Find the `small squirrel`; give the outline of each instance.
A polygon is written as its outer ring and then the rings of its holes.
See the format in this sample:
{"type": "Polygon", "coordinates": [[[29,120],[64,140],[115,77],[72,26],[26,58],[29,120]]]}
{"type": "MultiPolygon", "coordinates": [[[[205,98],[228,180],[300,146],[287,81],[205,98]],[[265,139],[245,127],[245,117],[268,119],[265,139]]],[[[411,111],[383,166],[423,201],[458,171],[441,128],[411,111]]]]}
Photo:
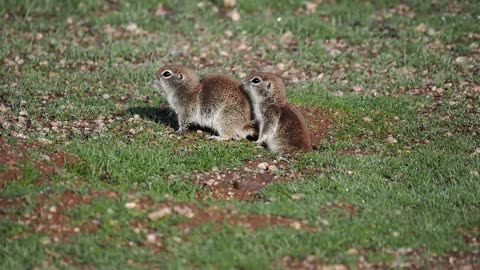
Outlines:
{"type": "Polygon", "coordinates": [[[217,132],[219,136],[209,136],[206,138],[222,141],[234,139],[239,140],[256,134],[256,129],[252,122],[252,110],[248,95],[243,91],[239,82],[225,75],[219,74],[211,74],[206,76],[200,80],[192,69],[183,66],[171,65],[160,67],[155,76],[154,84],[162,93],[166,98],[169,105],[177,114],[179,126],[177,133],[185,132],[190,124],[196,124],[203,127],[210,128],[217,132]]]}
{"type": "Polygon", "coordinates": [[[270,73],[256,72],[251,72],[242,83],[243,88],[250,96],[252,101],[254,112],[254,116],[259,126],[259,134],[257,144],[265,144],[268,148],[274,152],[282,152],[287,153],[312,151],[312,145],[306,122],[299,110],[294,106],[288,103],[283,82],[280,77],[270,73]]]}

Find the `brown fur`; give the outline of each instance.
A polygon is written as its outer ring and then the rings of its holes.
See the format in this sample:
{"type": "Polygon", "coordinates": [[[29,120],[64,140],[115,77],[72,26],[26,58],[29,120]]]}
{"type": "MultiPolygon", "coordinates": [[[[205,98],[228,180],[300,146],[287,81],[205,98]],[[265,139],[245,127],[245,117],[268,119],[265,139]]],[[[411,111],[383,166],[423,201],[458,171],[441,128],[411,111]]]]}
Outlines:
{"type": "Polygon", "coordinates": [[[218,133],[218,136],[212,136],[209,138],[220,140],[241,139],[246,137],[255,133],[255,129],[248,125],[252,122],[252,109],[247,95],[242,91],[240,83],[226,75],[218,74],[207,75],[200,81],[194,71],[186,67],[169,65],[160,68],[156,75],[155,83],[157,88],[161,89],[169,104],[175,111],[178,115],[179,129],[177,132],[182,132],[186,130],[189,124],[196,124],[213,129],[218,133]],[[164,76],[166,71],[172,74],[167,78],[164,76]]]}
{"type": "Polygon", "coordinates": [[[257,142],[262,144],[266,144],[268,148],[275,152],[302,152],[311,151],[312,147],[310,137],[305,119],[296,107],[288,103],[283,82],[280,77],[270,73],[254,72],[249,74],[243,82],[244,89],[251,97],[254,109],[255,118],[259,124],[259,138],[257,142]]]}

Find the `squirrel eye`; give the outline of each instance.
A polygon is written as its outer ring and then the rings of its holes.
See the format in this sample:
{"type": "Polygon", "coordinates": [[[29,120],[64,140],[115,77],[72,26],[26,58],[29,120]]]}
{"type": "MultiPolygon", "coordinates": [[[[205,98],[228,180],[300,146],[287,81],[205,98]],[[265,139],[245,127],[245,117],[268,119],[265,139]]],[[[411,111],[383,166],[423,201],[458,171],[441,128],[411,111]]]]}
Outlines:
{"type": "Polygon", "coordinates": [[[167,70],[168,71],[164,71],[162,74],[163,77],[167,78],[171,76],[173,74],[171,72],[167,70]]]}
{"type": "Polygon", "coordinates": [[[261,82],[262,81],[258,78],[256,77],[252,79],[251,82],[254,82],[252,83],[257,84],[261,82]]]}

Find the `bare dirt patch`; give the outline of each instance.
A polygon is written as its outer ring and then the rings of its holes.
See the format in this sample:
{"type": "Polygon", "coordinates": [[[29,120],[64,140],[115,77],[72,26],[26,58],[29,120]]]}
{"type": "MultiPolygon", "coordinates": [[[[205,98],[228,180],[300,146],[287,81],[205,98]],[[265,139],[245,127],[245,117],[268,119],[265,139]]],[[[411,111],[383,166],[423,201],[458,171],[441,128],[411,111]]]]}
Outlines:
{"type": "Polygon", "coordinates": [[[206,195],[218,199],[228,200],[233,199],[246,201],[252,199],[253,196],[257,194],[259,190],[268,185],[275,182],[282,182],[289,181],[301,178],[302,174],[299,172],[294,172],[289,169],[286,162],[282,161],[263,159],[258,159],[251,161],[245,161],[242,167],[221,171],[215,168],[210,172],[197,172],[191,180],[202,188],[206,192],[199,194],[199,198],[206,195]]]}
{"type": "Polygon", "coordinates": [[[52,198],[45,196],[39,196],[36,205],[30,214],[27,214],[20,218],[19,222],[29,225],[33,232],[37,232],[44,233],[56,239],[61,239],[79,232],[91,232],[96,229],[97,225],[92,223],[87,222],[77,225],[71,225],[71,218],[66,214],[66,210],[80,204],[87,204],[91,199],[87,197],[82,198],[82,196],[70,191],[65,193],[56,195],[55,200],[59,200],[57,205],[52,198]]]}
{"type": "Polygon", "coordinates": [[[0,173],[0,187],[2,187],[6,181],[18,179],[23,178],[23,173],[18,166],[18,162],[25,159],[23,153],[15,151],[13,147],[9,144],[5,143],[2,137],[0,137],[0,166],[4,167],[0,173]]]}
{"type": "Polygon", "coordinates": [[[469,229],[463,228],[458,228],[457,231],[458,232],[462,234],[465,242],[470,246],[476,246],[477,248],[480,247],[480,226],[476,227],[470,228],[469,229]]]}
{"type": "MultiPolygon", "coordinates": [[[[279,216],[258,214],[240,213],[235,208],[227,206],[226,208],[222,209],[216,206],[208,205],[199,205],[189,202],[177,202],[169,201],[158,203],[153,202],[150,200],[143,200],[137,199],[133,201],[126,203],[126,207],[133,210],[148,212],[149,219],[154,220],[159,220],[172,215],[182,216],[186,218],[175,226],[187,232],[194,228],[204,224],[211,223],[220,225],[223,224],[229,224],[233,226],[240,226],[250,230],[254,230],[265,227],[274,226],[289,226],[298,229],[312,229],[308,222],[291,218],[279,216]]],[[[135,222],[137,228],[144,229],[144,226],[138,226],[139,222],[135,222]]]]}
{"type": "Polygon", "coordinates": [[[319,209],[323,212],[329,212],[329,211],[337,209],[342,211],[343,212],[343,216],[347,217],[351,217],[356,215],[358,210],[356,206],[351,203],[346,203],[328,202],[319,209]]]}
{"type": "Polygon", "coordinates": [[[474,251],[469,253],[459,252],[453,252],[441,255],[428,256],[421,251],[409,248],[401,248],[392,252],[387,250],[387,252],[392,253],[395,259],[391,263],[381,262],[369,262],[367,255],[359,257],[359,261],[357,263],[357,267],[360,269],[379,268],[383,269],[390,268],[415,269],[479,269],[480,265],[480,261],[478,251],[474,251]]]}
{"type": "Polygon", "coordinates": [[[372,151],[364,150],[357,148],[346,148],[342,150],[340,150],[340,154],[341,153],[345,155],[350,155],[363,156],[367,156],[372,154],[374,153],[373,149],[372,151]]]}
{"type": "Polygon", "coordinates": [[[295,259],[290,256],[286,256],[281,259],[280,265],[282,265],[285,269],[308,270],[345,270],[349,269],[344,265],[338,264],[333,265],[323,264],[318,261],[314,256],[308,256],[306,257],[302,260],[295,259]]]}
{"type": "Polygon", "coordinates": [[[74,164],[80,162],[80,159],[76,156],[58,150],[52,153],[48,153],[41,156],[42,160],[34,160],[35,168],[40,171],[41,176],[40,181],[48,181],[48,177],[52,175],[67,164],[74,164]]]}
{"type": "Polygon", "coordinates": [[[46,153],[35,159],[30,156],[31,152],[37,149],[44,147],[42,144],[43,140],[38,140],[31,143],[28,143],[21,141],[14,144],[10,144],[4,141],[2,137],[0,137],[0,166],[4,168],[0,173],[0,187],[3,187],[7,181],[17,180],[21,180],[24,178],[23,171],[27,161],[31,161],[33,164],[35,169],[39,171],[40,177],[36,180],[39,182],[47,182],[50,177],[67,164],[74,164],[80,162],[80,159],[76,156],[57,150],[51,153],[46,153]]]}
{"type": "MultiPolygon", "coordinates": [[[[393,268],[408,269],[479,269],[480,265],[480,260],[478,257],[478,252],[470,253],[460,253],[458,252],[440,256],[424,257],[417,251],[413,251],[407,248],[403,248],[393,253],[393,254],[396,259],[389,263],[381,261],[377,262],[370,262],[365,254],[368,250],[360,250],[352,248],[346,252],[351,255],[359,255],[358,260],[355,266],[358,269],[389,269],[393,268]],[[406,254],[403,250],[410,250],[406,254]]],[[[348,266],[341,264],[333,264],[323,263],[314,256],[310,255],[305,257],[302,259],[296,259],[290,256],[283,256],[278,263],[286,269],[307,270],[314,270],[318,269],[327,270],[345,270],[350,268],[348,266]]]]}
{"type": "MultiPolygon", "coordinates": [[[[254,230],[267,227],[276,226],[282,226],[291,227],[297,230],[317,230],[306,221],[280,216],[249,213],[241,213],[233,207],[228,206],[224,208],[206,204],[198,204],[191,202],[176,202],[172,201],[156,202],[148,198],[137,198],[127,203],[124,206],[132,211],[138,211],[146,213],[148,218],[153,221],[160,220],[170,216],[179,216],[184,218],[173,226],[187,233],[199,226],[206,224],[212,224],[215,230],[221,230],[224,225],[237,226],[242,227],[248,230],[254,230]]],[[[135,245],[147,247],[154,253],[159,253],[165,250],[163,235],[158,231],[150,227],[144,218],[137,218],[130,223],[130,227],[137,233],[143,233],[147,236],[144,240],[134,243],[128,243],[128,245],[135,245]]],[[[185,241],[179,237],[176,236],[174,241],[185,241]]]]}
{"type": "MultiPolygon", "coordinates": [[[[146,234],[146,238],[139,242],[134,243],[141,247],[149,247],[153,254],[159,253],[165,250],[164,243],[164,239],[162,234],[152,229],[146,224],[144,223],[142,219],[137,219],[130,223],[130,227],[137,233],[142,233],[146,234]]],[[[133,243],[128,243],[129,247],[133,243]]]]}
{"type": "MultiPolygon", "coordinates": [[[[36,201],[31,211],[22,215],[11,213],[0,213],[0,218],[7,218],[19,224],[28,226],[30,232],[43,233],[51,237],[54,241],[58,241],[74,234],[82,232],[92,232],[98,227],[98,223],[94,222],[90,220],[78,225],[72,225],[71,218],[67,213],[68,210],[79,205],[90,203],[92,199],[100,197],[115,198],[117,197],[116,193],[109,191],[100,192],[96,191],[86,195],[71,190],[67,190],[61,193],[50,192],[41,194],[36,197],[36,201]]],[[[0,205],[6,209],[13,208],[24,207],[26,200],[22,197],[17,197],[13,198],[0,198],[0,205]]]]}
{"type": "Polygon", "coordinates": [[[8,213],[9,210],[14,210],[23,206],[24,206],[25,202],[25,198],[19,197],[0,197],[0,217],[5,214],[8,213]]]}
{"type": "Polygon", "coordinates": [[[429,259],[428,263],[426,263],[427,267],[425,268],[436,269],[480,269],[480,255],[478,250],[472,253],[464,253],[458,252],[447,255],[441,256],[437,256],[429,259]]]}
{"type": "Polygon", "coordinates": [[[218,224],[227,223],[233,226],[240,226],[250,230],[255,230],[261,228],[273,226],[287,226],[299,229],[302,228],[311,228],[306,221],[298,220],[285,217],[272,215],[250,214],[239,213],[233,208],[222,210],[214,206],[210,206],[205,209],[198,209],[193,217],[183,224],[182,223],[179,227],[185,230],[190,230],[190,229],[206,223],[211,222],[218,224]]]}

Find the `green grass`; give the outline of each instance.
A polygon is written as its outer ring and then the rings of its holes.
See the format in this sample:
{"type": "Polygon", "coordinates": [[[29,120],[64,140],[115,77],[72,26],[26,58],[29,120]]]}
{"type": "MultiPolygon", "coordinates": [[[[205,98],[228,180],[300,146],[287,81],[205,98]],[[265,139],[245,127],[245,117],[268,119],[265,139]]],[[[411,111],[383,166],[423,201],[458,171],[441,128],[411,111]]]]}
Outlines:
{"type": "MultiPolygon", "coordinates": [[[[415,260],[419,267],[428,267],[430,258],[437,255],[478,252],[478,244],[467,243],[459,229],[474,232],[480,223],[479,85],[478,18],[480,7],[475,1],[401,1],[409,7],[406,12],[394,1],[335,1],[319,5],[313,14],[294,14],[303,7],[304,1],[236,1],[241,20],[235,22],[218,14],[215,7],[224,1],[181,1],[175,5],[162,0],[168,11],[166,16],[154,16],[158,1],[25,1],[0,2],[0,57],[3,64],[0,70],[0,132],[3,142],[13,145],[21,141],[19,134],[27,136],[27,143],[43,137],[53,141],[53,146],[27,151],[29,157],[18,164],[24,176],[22,180],[6,182],[0,190],[1,202],[17,197],[26,200],[21,204],[0,209],[0,269],[47,268],[152,268],[253,269],[282,268],[281,258],[288,255],[300,260],[311,255],[324,265],[345,264],[354,268],[362,255],[371,263],[382,262],[391,266],[399,260],[415,260]],[[292,103],[328,111],[334,121],[328,135],[320,141],[320,150],[290,159],[288,165],[291,170],[304,173],[302,177],[290,182],[274,183],[261,190],[261,200],[250,202],[197,199],[196,194],[202,190],[191,181],[197,171],[225,170],[241,166],[242,162],[260,157],[269,159],[278,157],[248,141],[221,143],[204,140],[202,134],[171,135],[172,129],[151,115],[165,101],[150,85],[157,68],[168,63],[191,65],[201,75],[213,72],[226,73],[242,80],[242,73],[283,63],[290,72],[284,76],[288,86],[287,96],[292,103]],[[177,228],[186,219],[174,215],[153,222],[147,216],[151,209],[140,211],[125,208],[125,203],[135,200],[195,202],[201,207],[215,206],[221,209],[235,209],[239,214],[258,213],[306,220],[314,230],[285,227],[264,227],[253,231],[227,223],[199,225],[187,232],[177,228]],[[76,205],[64,212],[71,224],[78,226],[95,220],[97,227],[92,233],[81,232],[58,239],[21,222],[32,211],[41,193],[62,194],[67,189],[86,196],[97,191],[115,191],[116,198],[95,197],[87,204],[76,205]],[[78,156],[82,162],[67,165],[43,182],[38,181],[41,175],[32,160],[58,149],[78,156]],[[160,234],[162,250],[157,253],[144,242],[149,233],[160,234]],[[324,209],[331,203],[351,204],[356,212],[351,215],[340,209],[324,209]],[[402,248],[411,248],[420,253],[420,260],[395,253],[402,248]],[[144,33],[136,34],[127,30],[129,23],[135,23],[144,33]],[[293,45],[284,44],[280,37],[291,31],[293,45]],[[331,48],[331,39],[342,40],[344,46],[331,48]],[[357,149],[366,155],[348,155],[345,149],[357,149]],[[136,231],[132,224],[138,220],[145,230],[136,231]],[[361,255],[348,253],[352,247],[364,251],[361,255]],[[387,141],[389,134],[398,141],[394,145],[387,141]],[[238,51],[239,44],[245,44],[250,49],[238,51]],[[360,85],[363,90],[358,94],[351,89],[360,85]],[[292,199],[293,194],[302,194],[300,201],[292,199]],[[109,35],[107,24],[115,32],[109,35]],[[321,72],[322,79],[314,80],[321,72]]],[[[2,164],[0,172],[8,170],[8,165],[2,164]]]]}

